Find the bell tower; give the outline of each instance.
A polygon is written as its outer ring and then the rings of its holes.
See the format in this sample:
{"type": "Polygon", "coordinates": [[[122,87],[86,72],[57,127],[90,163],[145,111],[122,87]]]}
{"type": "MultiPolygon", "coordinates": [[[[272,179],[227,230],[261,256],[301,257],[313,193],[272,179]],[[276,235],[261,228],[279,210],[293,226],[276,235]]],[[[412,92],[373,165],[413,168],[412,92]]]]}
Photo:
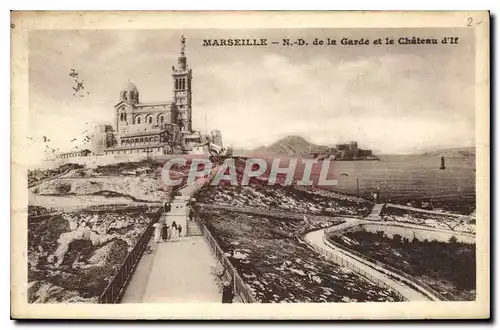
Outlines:
{"type": "Polygon", "coordinates": [[[191,104],[192,100],[192,91],[191,87],[192,75],[192,69],[188,68],[187,61],[185,54],[185,45],[186,41],[183,35],[181,38],[181,50],[177,65],[172,67],[173,87],[173,100],[176,110],[176,122],[180,127],[181,131],[188,132],[192,132],[192,108],[191,104]]]}

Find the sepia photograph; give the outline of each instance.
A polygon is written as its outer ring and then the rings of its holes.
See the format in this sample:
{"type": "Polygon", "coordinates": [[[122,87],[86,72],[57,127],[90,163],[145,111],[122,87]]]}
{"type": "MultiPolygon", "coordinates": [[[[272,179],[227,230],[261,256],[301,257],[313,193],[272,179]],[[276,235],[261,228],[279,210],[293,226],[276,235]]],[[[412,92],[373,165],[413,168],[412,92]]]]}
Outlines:
{"type": "Polygon", "coordinates": [[[13,318],[197,319],[202,318],[315,319],[489,318],[489,227],[489,12],[334,13],[240,12],[187,13],[177,12],[12,12],[12,204],[11,261],[13,318]],[[360,27],[358,17],[367,18],[360,27]]]}

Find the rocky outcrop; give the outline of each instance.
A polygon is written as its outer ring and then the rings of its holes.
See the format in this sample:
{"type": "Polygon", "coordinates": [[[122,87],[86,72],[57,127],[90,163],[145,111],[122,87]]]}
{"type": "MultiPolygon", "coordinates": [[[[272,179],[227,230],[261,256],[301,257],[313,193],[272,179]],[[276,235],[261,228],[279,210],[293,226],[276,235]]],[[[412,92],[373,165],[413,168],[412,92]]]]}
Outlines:
{"type": "Polygon", "coordinates": [[[50,263],[54,263],[56,267],[59,267],[64,260],[65,257],[71,243],[78,240],[87,240],[91,241],[93,246],[99,246],[115,238],[115,235],[98,234],[91,230],[88,226],[83,225],[73,231],[61,234],[60,238],[57,241],[59,245],[56,251],[48,257],[47,261],[50,263]]]}
{"type": "Polygon", "coordinates": [[[125,259],[129,251],[133,248],[151,220],[141,209],[136,211],[100,213],[96,212],[80,212],[59,214],[42,220],[29,220],[28,255],[28,278],[31,284],[28,294],[29,302],[94,302],[107,285],[125,259]]]}
{"type": "Polygon", "coordinates": [[[134,200],[154,202],[161,201],[165,196],[165,192],[159,188],[158,180],[151,177],[142,177],[118,176],[116,177],[68,178],[61,178],[41,183],[37,192],[40,195],[103,195],[112,197],[119,196],[127,196],[134,200]]]}
{"type": "Polygon", "coordinates": [[[33,281],[28,284],[28,295],[30,303],[56,303],[60,302],[75,303],[94,303],[98,301],[96,297],[89,298],[85,298],[81,297],[77,291],[69,291],[61,287],[45,281],[33,281]]]}
{"type": "Polygon", "coordinates": [[[324,191],[320,193],[317,189],[311,190],[298,189],[293,187],[258,185],[249,185],[247,186],[227,186],[207,187],[200,191],[196,197],[198,201],[209,204],[220,205],[229,205],[242,208],[249,207],[264,209],[280,209],[284,211],[320,215],[334,215],[338,214],[359,216],[367,214],[371,209],[372,203],[362,199],[343,195],[333,192],[324,191]]]}

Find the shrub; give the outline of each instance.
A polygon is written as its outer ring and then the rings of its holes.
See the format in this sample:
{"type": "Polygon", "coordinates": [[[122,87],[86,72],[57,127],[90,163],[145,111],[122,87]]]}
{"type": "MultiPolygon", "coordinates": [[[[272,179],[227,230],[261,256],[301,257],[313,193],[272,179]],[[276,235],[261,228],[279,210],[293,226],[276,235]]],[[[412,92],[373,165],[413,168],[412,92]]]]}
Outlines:
{"type": "Polygon", "coordinates": [[[402,236],[398,234],[395,234],[393,237],[393,243],[396,245],[400,245],[402,240],[402,236]]]}
{"type": "Polygon", "coordinates": [[[66,194],[70,192],[71,190],[71,184],[67,182],[58,182],[55,187],[56,192],[60,194],[66,194]]]}

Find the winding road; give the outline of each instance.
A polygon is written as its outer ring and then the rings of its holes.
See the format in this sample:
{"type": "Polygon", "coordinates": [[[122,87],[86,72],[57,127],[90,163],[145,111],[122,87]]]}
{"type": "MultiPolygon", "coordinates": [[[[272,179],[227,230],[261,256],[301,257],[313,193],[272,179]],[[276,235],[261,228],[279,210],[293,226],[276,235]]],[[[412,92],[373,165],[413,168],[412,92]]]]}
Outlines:
{"type": "MultiPolygon", "coordinates": [[[[380,281],[389,287],[398,292],[409,301],[427,301],[431,300],[438,301],[438,298],[423,288],[419,287],[419,290],[414,289],[404,284],[408,280],[399,275],[394,273],[354,255],[338,247],[328,243],[325,238],[325,229],[320,229],[309,233],[305,235],[304,240],[309,244],[325,252],[328,257],[328,251],[336,257],[344,260],[353,266],[358,269],[357,273],[363,272],[380,281]]],[[[358,219],[351,219],[345,218],[346,222],[335,227],[339,230],[353,226],[361,221],[358,219]]],[[[414,282],[414,286],[418,287],[414,282]]]]}

